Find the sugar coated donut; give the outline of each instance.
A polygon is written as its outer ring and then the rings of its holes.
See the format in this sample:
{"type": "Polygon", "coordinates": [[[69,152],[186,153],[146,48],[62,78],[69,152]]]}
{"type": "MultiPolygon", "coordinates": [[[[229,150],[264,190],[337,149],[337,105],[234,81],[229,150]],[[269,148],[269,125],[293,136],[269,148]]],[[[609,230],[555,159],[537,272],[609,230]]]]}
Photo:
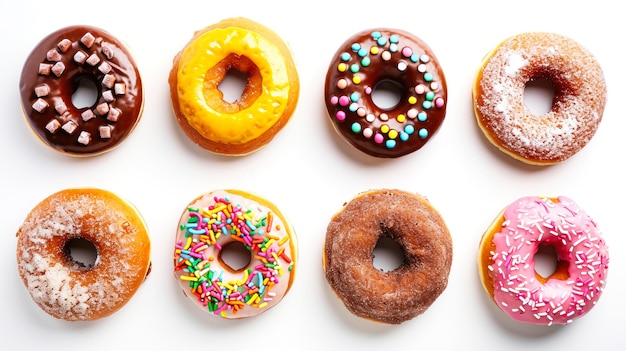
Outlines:
{"type": "Polygon", "coordinates": [[[182,215],[177,229],[174,253],[174,274],[185,295],[197,306],[210,314],[228,319],[240,319],[258,315],[277,305],[289,291],[294,281],[297,258],[297,244],[294,230],[285,217],[274,204],[258,196],[239,190],[216,190],[205,194],[192,201],[186,208],[182,215]],[[244,255],[243,264],[237,264],[237,252],[244,255]],[[230,250],[230,259],[223,256],[230,250]]]}
{"type": "Polygon", "coordinates": [[[595,221],[590,218],[574,201],[566,197],[540,197],[530,196],[520,198],[505,208],[497,217],[484,234],[481,240],[478,258],[480,277],[484,288],[499,308],[514,320],[519,322],[542,325],[567,324],[589,312],[597,303],[605,287],[609,260],[608,249],[595,221]],[[556,271],[545,278],[537,272],[534,257],[542,244],[553,247],[557,257],[556,271]]]}
{"type": "Polygon", "coordinates": [[[537,165],[549,165],[561,162],[571,157],[583,148],[595,134],[603,115],[607,92],[603,73],[597,61],[590,52],[571,39],[556,33],[522,33],[506,39],[484,58],[473,87],[474,109],[478,124],[488,140],[506,154],[525,163],[537,165]],[[528,82],[543,79],[550,82],[555,92],[551,110],[545,114],[534,115],[524,103],[523,96],[528,82]]]}
{"type": "Polygon", "coordinates": [[[325,102],[330,120],[336,132],[357,149],[372,156],[384,158],[400,157],[420,149],[437,132],[445,117],[447,102],[447,87],[443,72],[433,52],[423,41],[411,34],[404,31],[392,29],[373,29],[358,33],[345,41],[332,58],[325,80],[325,102]],[[399,102],[394,106],[379,107],[373,99],[373,94],[378,89],[385,86],[389,87],[399,95],[399,102]]]}
{"type": "Polygon", "coordinates": [[[18,272],[34,302],[45,312],[56,318],[69,321],[89,321],[109,316],[124,306],[136,292],[149,273],[150,267],[150,242],[145,223],[136,208],[109,191],[90,188],[62,190],[51,195],[39,203],[29,214],[17,232],[17,252],[18,272]],[[82,241],[88,243],[98,254],[93,265],[77,260],[72,253],[72,247],[82,241]]]}
{"type": "Polygon", "coordinates": [[[28,123],[33,132],[49,147],[64,154],[75,156],[94,156],[111,150],[128,137],[139,122],[143,107],[143,94],[141,78],[133,58],[125,45],[108,33],[98,28],[87,26],[70,26],[56,31],[48,35],[32,50],[23,67],[19,84],[20,88],[22,107],[28,123]],[[79,88],[82,83],[89,83],[95,87],[94,104],[86,107],[76,107],[72,99],[73,95],[79,88]]]}
{"type": "Polygon", "coordinates": [[[443,219],[427,200],[419,195],[399,190],[382,189],[364,192],[355,197],[333,216],[327,228],[323,252],[323,268],[329,285],[350,312],[359,317],[388,324],[399,324],[420,315],[428,309],[446,288],[452,260],[453,249],[451,236],[443,219]],[[402,265],[390,271],[378,270],[373,264],[373,252],[379,240],[384,237],[390,238],[401,247],[404,254],[402,265]]]}
{"type": "Polygon", "coordinates": [[[268,144],[290,119],[296,107],[299,96],[299,79],[289,47],[273,30],[246,18],[229,18],[198,31],[180,53],[175,56],[169,79],[171,98],[176,120],[185,134],[197,145],[216,154],[231,155],[245,155],[253,152],[268,144]],[[239,72],[247,77],[247,84],[240,98],[232,103],[225,101],[218,86],[230,71],[239,72]]]}

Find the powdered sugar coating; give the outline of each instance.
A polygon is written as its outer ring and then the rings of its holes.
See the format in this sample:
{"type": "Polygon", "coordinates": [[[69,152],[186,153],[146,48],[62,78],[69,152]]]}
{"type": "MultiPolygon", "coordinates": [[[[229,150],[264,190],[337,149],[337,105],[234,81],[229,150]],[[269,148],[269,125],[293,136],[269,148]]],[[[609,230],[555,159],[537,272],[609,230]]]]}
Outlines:
{"type": "Polygon", "coordinates": [[[111,314],[123,306],[132,296],[146,276],[150,261],[149,254],[150,245],[143,222],[131,211],[131,207],[108,192],[86,189],[57,192],[43,201],[31,211],[19,229],[17,251],[18,271],[34,302],[49,314],[57,318],[72,321],[96,319],[111,314]],[[87,268],[75,262],[64,253],[64,245],[72,238],[85,238],[95,245],[99,254],[93,267],[87,268]]]}
{"type": "Polygon", "coordinates": [[[571,39],[554,33],[524,33],[505,40],[491,53],[485,59],[474,88],[474,105],[478,122],[488,139],[506,153],[525,162],[535,164],[552,164],[563,161],[576,153],[588,143],[595,133],[602,118],[606,97],[606,87],[603,73],[598,63],[591,53],[571,39]],[[554,87],[555,95],[551,111],[541,115],[534,115],[523,102],[524,90],[528,82],[539,79],[548,79],[554,87]]]}

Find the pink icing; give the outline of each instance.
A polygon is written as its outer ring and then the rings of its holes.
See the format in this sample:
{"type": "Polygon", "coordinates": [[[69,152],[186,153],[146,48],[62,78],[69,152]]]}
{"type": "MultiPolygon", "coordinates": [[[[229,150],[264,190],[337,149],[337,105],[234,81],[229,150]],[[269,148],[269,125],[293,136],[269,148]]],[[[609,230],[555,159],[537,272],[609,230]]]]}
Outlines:
{"type": "Polygon", "coordinates": [[[593,308],[600,297],[606,283],[609,262],[608,249],[595,222],[568,197],[558,197],[557,204],[550,199],[535,197],[525,197],[518,200],[505,209],[503,227],[494,236],[495,251],[491,253],[493,262],[488,268],[494,283],[494,298],[498,306],[513,319],[520,322],[545,325],[560,324],[568,324],[593,308]],[[534,256],[537,252],[540,244],[550,245],[555,248],[558,260],[569,261],[567,281],[551,278],[544,285],[536,280],[534,256]]]}

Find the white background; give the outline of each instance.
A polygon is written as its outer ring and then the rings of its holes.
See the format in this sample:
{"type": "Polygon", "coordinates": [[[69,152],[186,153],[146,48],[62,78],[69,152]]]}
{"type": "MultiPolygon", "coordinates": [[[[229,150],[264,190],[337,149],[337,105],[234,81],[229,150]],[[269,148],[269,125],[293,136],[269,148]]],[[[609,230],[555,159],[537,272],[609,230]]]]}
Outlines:
{"type": "Polygon", "coordinates": [[[3,349],[164,349],[196,347],[239,349],[243,347],[310,349],[456,349],[512,350],[625,349],[626,243],[623,226],[625,193],[623,160],[625,119],[622,104],[626,95],[623,53],[624,21],[615,1],[432,1],[334,2],[262,1],[75,1],[3,1],[0,7],[0,108],[2,120],[0,202],[1,243],[0,340],[3,349]],[[40,310],[31,300],[17,274],[15,255],[15,233],[29,211],[46,196],[67,187],[96,186],[115,192],[136,205],[147,221],[152,242],[153,272],[128,304],[115,315],[95,322],[73,323],[55,320],[40,310]],[[553,167],[532,167],[510,159],[486,142],[475,122],[471,100],[472,83],[482,57],[504,38],[525,31],[551,31],[570,36],[589,49],[602,64],[608,88],[608,101],[601,126],[589,145],[571,159],[553,167]],[[171,111],[167,78],[173,58],[197,29],[231,16],[245,16],[271,27],[291,45],[301,80],[300,102],[291,121],[267,147],[249,156],[236,158],[215,156],[196,147],[180,132],[171,111]],[[426,313],[400,325],[390,326],[362,320],[350,314],[329,289],[321,269],[321,252],[327,224],[333,213],[359,192],[388,186],[425,194],[444,217],[454,240],[454,257],[448,287],[426,313]],[[539,327],[513,323],[487,298],[477,277],[476,252],[481,235],[504,205],[525,195],[566,195],[572,197],[598,222],[611,249],[608,285],[596,308],[567,327],[539,327]],[[178,218],[187,203],[199,194],[217,188],[239,188],[267,197],[281,208],[295,226],[300,244],[297,276],[291,292],[278,306],[255,318],[238,321],[221,320],[199,310],[183,297],[172,274],[173,241],[178,218]],[[89,24],[105,29],[127,43],[134,54],[144,81],[145,105],[142,120],[132,135],[116,150],[94,158],[76,159],[53,152],[35,138],[24,120],[19,102],[18,81],[24,60],[35,45],[50,32],[72,24],[89,24]],[[349,148],[330,128],[323,101],[323,86],[328,63],[340,44],[352,34],[373,27],[400,28],[414,33],[432,47],[447,76],[449,93],[447,117],[438,133],[422,150],[399,159],[374,159],[349,148]]]}

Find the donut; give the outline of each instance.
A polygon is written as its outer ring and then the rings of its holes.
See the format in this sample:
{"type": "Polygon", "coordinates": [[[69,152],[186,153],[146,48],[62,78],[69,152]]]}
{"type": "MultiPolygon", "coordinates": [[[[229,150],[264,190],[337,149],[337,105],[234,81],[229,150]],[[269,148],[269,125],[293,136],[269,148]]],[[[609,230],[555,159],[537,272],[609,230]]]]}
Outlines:
{"type": "Polygon", "coordinates": [[[17,263],[19,275],[32,299],[43,311],[58,319],[69,321],[91,321],[106,317],[121,309],[132,297],[149,274],[151,265],[150,242],[145,222],[135,207],[109,191],[93,188],[73,188],[59,191],[47,197],[32,209],[17,232],[17,263]],[[96,254],[94,262],[84,262],[73,255],[73,247],[80,248],[81,242],[85,252],[93,249],[96,254]]]}
{"type": "Polygon", "coordinates": [[[322,257],[324,274],[330,287],[351,313],[364,319],[387,324],[400,324],[425,312],[446,288],[451,267],[453,251],[451,236],[443,219],[436,209],[422,196],[404,191],[391,189],[380,189],[360,193],[346,204],[332,218],[327,228],[322,257]],[[403,263],[398,267],[388,272],[373,266],[373,252],[380,238],[389,238],[399,245],[403,252],[403,263]]]}
{"type": "Polygon", "coordinates": [[[133,58],[125,45],[106,31],[90,26],[70,26],[58,30],[48,35],[34,48],[25,61],[20,78],[21,105],[29,127],[44,144],[61,153],[72,156],[93,156],[107,152],[115,148],[131,134],[140,120],[143,108],[143,93],[141,77],[133,58]],[[94,104],[86,107],[75,107],[72,98],[82,84],[95,86],[94,104]]]}
{"type": "Polygon", "coordinates": [[[445,76],[433,52],[426,43],[408,32],[394,29],[373,29],[360,32],[346,40],[332,58],[326,75],[324,97],[329,119],[334,129],[348,144],[369,155],[382,158],[394,158],[409,154],[421,148],[435,135],[445,118],[447,102],[447,88],[445,76]],[[379,107],[373,98],[373,94],[385,87],[399,95],[398,103],[390,107],[385,106],[379,107]]]}
{"type": "Polygon", "coordinates": [[[609,261],[608,248],[595,221],[571,199],[565,196],[551,197],[526,196],[518,199],[503,209],[483,235],[480,244],[478,258],[480,279],[485,290],[492,300],[504,313],[517,322],[540,325],[555,325],[568,324],[589,312],[597,303],[605,288],[609,261]],[[542,245],[554,248],[557,263],[555,271],[546,277],[537,273],[534,257],[542,245]]]}
{"type": "Polygon", "coordinates": [[[289,121],[296,107],[299,96],[299,78],[291,52],[286,43],[272,30],[247,18],[229,18],[195,32],[194,36],[175,57],[169,77],[170,92],[175,117],[182,130],[190,140],[202,148],[216,154],[238,156],[250,154],[268,144],[289,121]],[[225,101],[219,85],[229,73],[240,73],[248,79],[240,98],[233,102],[225,101]]]}
{"type": "Polygon", "coordinates": [[[184,294],[198,307],[211,315],[227,319],[242,319],[258,315],[277,305],[289,291],[295,278],[297,258],[297,240],[294,229],[277,207],[268,200],[241,190],[223,190],[219,189],[204,194],[193,200],[185,209],[181,217],[177,228],[173,262],[174,266],[174,274],[184,294]]]}
{"type": "Polygon", "coordinates": [[[607,93],[603,72],[597,61],[591,53],[572,39],[554,33],[532,32],[513,36],[503,41],[484,58],[473,86],[473,102],[477,123],[488,141],[506,154],[527,164],[543,166],[559,163],[569,158],[586,146],[596,132],[602,119],[607,93]],[[523,102],[524,91],[529,82],[542,79],[549,81],[555,92],[550,112],[539,115],[534,115],[523,102]]]}

